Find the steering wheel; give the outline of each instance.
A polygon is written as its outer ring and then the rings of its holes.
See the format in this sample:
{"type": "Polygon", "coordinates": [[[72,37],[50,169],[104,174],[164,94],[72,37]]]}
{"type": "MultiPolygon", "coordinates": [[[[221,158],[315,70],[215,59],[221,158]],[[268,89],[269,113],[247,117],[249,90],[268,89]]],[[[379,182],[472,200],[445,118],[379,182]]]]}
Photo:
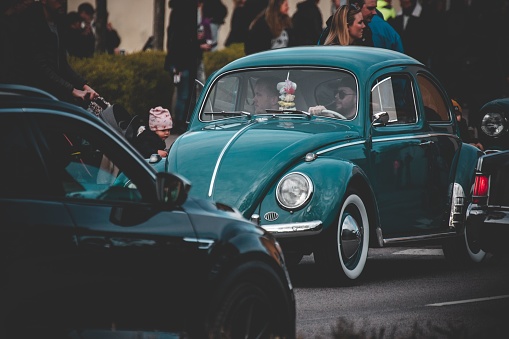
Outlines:
{"type": "Polygon", "coordinates": [[[320,113],[314,115],[321,115],[323,113],[328,114],[334,117],[346,120],[347,118],[341,114],[335,111],[327,109],[325,109],[320,112],[320,113]]]}

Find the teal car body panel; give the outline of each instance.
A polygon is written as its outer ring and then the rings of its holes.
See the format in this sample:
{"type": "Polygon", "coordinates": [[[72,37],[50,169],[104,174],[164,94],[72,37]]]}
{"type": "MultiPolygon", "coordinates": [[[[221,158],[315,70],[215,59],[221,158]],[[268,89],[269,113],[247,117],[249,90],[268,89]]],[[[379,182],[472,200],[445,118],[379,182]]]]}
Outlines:
{"type": "MultiPolygon", "coordinates": [[[[375,48],[334,46],[311,46],[273,50],[255,54],[233,61],[209,77],[197,100],[190,117],[188,131],[176,139],[169,151],[165,170],[182,174],[194,184],[190,194],[230,205],[280,238],[285,252],[311,253],[324,245],[335,231],[348,229],[359,248],[368,240],[371,247],[420,240],[455,237],[463,232],[463,208],[469,200],[478,150],[460,141],[451,103],[440,81],[421,63],[401,53],[375,48]],[[256,82],[264,77],[278,79],[279,110],[258,110],[256,82]],[[344,206],[349,195],[360,196],[366,212],[362,207],[348,219],[349,208],[344,206]],[[354,95],[354,110],[345,111],[344,97],[354,95]],[[341,225],[352,218],[359,224],[369,219],[369,226],[341,225]],[[348,81],[353,84],[351,93],[338,94],[348,81]],[[300,200],[298,204],[289,207],[282,201],[287,198],[300,200]],[[288,174],[295,181],[285,186],[288,174]],[[371,237],[360,237],[366,229],[371,237]],[[284,89],[287,84],[294,85],[293,90],[284,89]]],[[[355,267],[364,260],[359,251],[345,267],[355,267]]]]}

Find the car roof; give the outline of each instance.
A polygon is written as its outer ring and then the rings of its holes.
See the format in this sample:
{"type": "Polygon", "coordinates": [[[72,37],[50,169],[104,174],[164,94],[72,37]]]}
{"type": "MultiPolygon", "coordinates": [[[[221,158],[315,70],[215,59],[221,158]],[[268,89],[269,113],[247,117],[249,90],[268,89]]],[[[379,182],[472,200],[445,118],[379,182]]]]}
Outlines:
{"type": "Polygon", "coordinates": [[[227,71],[245,68],[254,67],[287,66],[308,66],[339,67],[351,70],[355,73],[360,74],[373,67],[378,68],[394,65],[423,65],[418,60],[401,53],[386,49],[372,47],[352,46],[308,46],[304,47],[293,47],[270,50],[249,55],[238,59],[230,63],[221,69],[219,73],[227,71]]]}
{"type": "Polygon", "coordinates": [[[9,84],[2,84],[0,86],[0,112],[6,108],[14,108],[23,109],[32,108],[40,110],[41,109],[48,109],[75,115],[86,119],[95,118],[93,114],[78,106],[58,100],[57,98],[50,94],[39,89],[23,85],[9,84]]]}

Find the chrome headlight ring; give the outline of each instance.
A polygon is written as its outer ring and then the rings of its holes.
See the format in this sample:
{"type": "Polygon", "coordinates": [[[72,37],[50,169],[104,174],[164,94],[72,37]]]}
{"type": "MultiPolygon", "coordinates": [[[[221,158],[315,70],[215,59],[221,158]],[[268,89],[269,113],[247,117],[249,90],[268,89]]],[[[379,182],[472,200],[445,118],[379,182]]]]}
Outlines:
{"type": "Polygon", "coordinates": [[[314,187],[310,178],[305,174],[298,172],[293,172],[284,176],[277,185],[276,190],[276,198],[281,207],[288,210],[295,210],[300,208],[308,202],[312,195],[314,187]]]}
{"type": "Polygon", "coordinates": [[[485,114],[482,120],[481,125],[481,130],[487,135],[491,137],[499,137],[503,132],[506,128],[507,123],[505,119],[503,114],[496,112],[490,112],[485,114]]]}

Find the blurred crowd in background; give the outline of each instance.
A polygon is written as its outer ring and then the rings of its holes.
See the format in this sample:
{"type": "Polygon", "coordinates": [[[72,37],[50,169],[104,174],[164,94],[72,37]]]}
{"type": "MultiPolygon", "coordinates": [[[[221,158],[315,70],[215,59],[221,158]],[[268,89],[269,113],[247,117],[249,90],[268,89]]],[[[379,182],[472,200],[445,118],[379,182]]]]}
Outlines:
{"type": "MultiPolygon", "coordinates": [[[[360,8],[376,8],[378,18],[369,22],[364,15],[366,28],[376,32],[381,17],[401,38],[403,52],[417,59],[431,68],[443,83],[449,95],[470,112],[475,112],[487,101],[509,95],[509,0],[303,0],[297,3],[295,11],[290,17],[288,0],[196,0],[196,23],[179,13],[179,8],[195,4],[188,0],[168,0],[170,12],[166,40],[167,60],[165,68],[178,86],[180,106],[176,111],[185,111],[189,102],[189,76],[194,76],[203,82],[206,77],[203,68],[203,53],[216,51],[222,34],[225,47],[238,43],[244,44],[246,55],[266,49],[317,44],[327,24],[328,18],[343,5],[354,3],[360,8]],[[330,4],[330,12],[324,13],[319,3],[325,1],[330,4]],[[229,31],[219,30],[229,18],[229,31]],[[195,36],[191,38],[186,33],[194,31],[195,36]],[[189,55],[196,55],[198,60],[190,59],[189,55]],[[231,1],[233,6],[226,6],[225,1],[231,1]],[[232,13],[228,13],[228,8],[233,8],[232,13]]],[[[8,81],[16,77],[13,65],[19,65],[25,58],[19,58],[20,52],[31,53],[26,43],[20,40],[16,32],[25,30],[26,21],[18,20],[29,5],[35,2],[68,4],[65,0],[6,0],[1,2],[1,81],[8,81]]],[[[96,53],[95,10],[93,3],[84,2],[74,11],[66,11],[59,21],[58,47],[64,47],[68,55],[83,58],[91,57],[96,53]]],[[[120,48],[121,36],[109,21],[104,39],[106,52],[112,54],[124,54],[120,48]]],[[[151,49],[150,38],[143,50],[151,49]]],[[[180,125],[178,115],[175,124],[180,125]]]]}

